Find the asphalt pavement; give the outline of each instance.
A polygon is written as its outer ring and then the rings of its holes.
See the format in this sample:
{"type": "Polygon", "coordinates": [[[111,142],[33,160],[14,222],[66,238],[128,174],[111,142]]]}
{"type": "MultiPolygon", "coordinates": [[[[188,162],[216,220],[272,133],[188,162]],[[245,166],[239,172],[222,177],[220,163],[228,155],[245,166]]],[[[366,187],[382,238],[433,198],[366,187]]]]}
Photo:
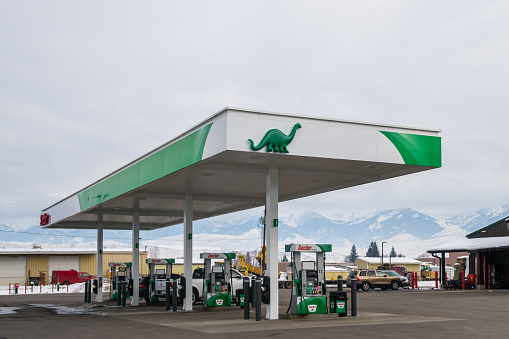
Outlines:
{"type": "Polygon", "coordinates": [[[164,302],[153,305],[142,303],[138,306],[116,307],[116,301],[87,304],[83,304],[84,294],[0,295],[0,338],[159,338],[248,338],[269,337],[292,338],[365,338],[434,338],[507,338],[509,334],[509,290],[444,291],[434,290],[401,290],[358,292],[358,317],[350,316],[351,304],[347,305],[349,317],[339,317],[335,314],[296,316],[286,314],[290,300],[289,290],[280,290],[280,320],[266,320],[264,306],[262,310],[262,321],[255,321],[255,311],[251,309],[251,320],[244,320],[244,311],[238,307],[205,308],[197,305],[194,310],[173,312],[166,312],[164,302]]]}

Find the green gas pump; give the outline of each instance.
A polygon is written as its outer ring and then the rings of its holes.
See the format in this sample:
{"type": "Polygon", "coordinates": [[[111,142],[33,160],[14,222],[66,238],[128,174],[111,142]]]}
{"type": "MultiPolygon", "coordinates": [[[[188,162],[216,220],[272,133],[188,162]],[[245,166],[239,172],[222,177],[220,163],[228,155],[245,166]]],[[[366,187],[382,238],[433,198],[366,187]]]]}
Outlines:
{"type": "MultiPolygon", "coordinates": [[[[132,279],[131,272],[132,262],[110,262],[108,266],[110,267],[110,271],[111,277],[110,275],[111,282],[110,295],[110,299],[117,300],[118,296],[118,288],[120,287],[120,283],[124,281],[129,281],[132,279]]],[[[130,294],[128,290],[126,298],[130,298],[130,294]]]]}
{"type": "Polygon", "coordinates": [[[332,251],[332,245],[328,244],[291,244],[285,246],[285,252],[290,252],[292,260],[291,265],[293,272],[294,283],[292,287],[291,302],[291,310],[292,314],[315,314],[328,313],[327,293],[325,279],[325,262],[324,253],[332,251]],[[302,253],[308,253],[315,254],[315,260],[302,260],[302,253]]]}
{"type": "Polygon", "coordinates": [[[172,264],[175,263],[175,259],[162,259],[150,258],[145,260],[149,267],[150,276],[149,291],[149,302],[158,302],[160,297],[166,298],[166,280],[171,279],[172,271],[172,264]],[[156,265],[166,265],[165,270],[155,268],[156,265]]]}
{"type": "Polygon", "coordinates": [[[205,252],[200,254],[200,258],[205,260],[204,261],[203,299],[204,305],[208,307],[231,306],[232,290],[231,276],[230,272],[231,268],[231,260],[236,258],[236,253],[209,253],[205,252]],[[224,263],[221,265],[212,265],[212,259],[223,259],[224,263]]]}

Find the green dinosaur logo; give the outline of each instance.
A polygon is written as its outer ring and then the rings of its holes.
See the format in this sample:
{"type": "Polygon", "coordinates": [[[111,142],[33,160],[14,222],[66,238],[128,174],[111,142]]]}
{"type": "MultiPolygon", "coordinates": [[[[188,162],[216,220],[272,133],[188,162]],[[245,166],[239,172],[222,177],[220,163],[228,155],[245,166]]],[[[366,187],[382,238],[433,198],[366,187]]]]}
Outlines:
{"type": "Polygon", "coordinates": [[[255,146],[253,140],[249,139],[251,149],[256,151],[266,146],[266,152],[272,152],[289,153],[287,147],[292,141],[298,128],[302,127],[300,123],[298,123],[293,126],[291,133],[288,135],[277,129],[272,129],[267,132],[257,146],[255,146]]]}

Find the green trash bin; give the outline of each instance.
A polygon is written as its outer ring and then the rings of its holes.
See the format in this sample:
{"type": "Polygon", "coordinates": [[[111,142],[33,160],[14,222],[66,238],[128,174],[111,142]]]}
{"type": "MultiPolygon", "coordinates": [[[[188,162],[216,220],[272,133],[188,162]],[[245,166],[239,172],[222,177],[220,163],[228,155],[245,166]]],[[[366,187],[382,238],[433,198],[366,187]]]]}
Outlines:
{"type": "Polygon", "coordinates": [[[244,306],[244,289],[237,289],[236,292],[236,306],[240,306],[242,309],[244,306]]]}
{"type": "Polygon", "coordinates": [[[346,317],[347,315],[347,292],[343,291],[331,291],[329,297],[330,302],[329,306],[330,305],[329,309],[330,313],[337,313],[339,318],[340,317],[346,317]]]}

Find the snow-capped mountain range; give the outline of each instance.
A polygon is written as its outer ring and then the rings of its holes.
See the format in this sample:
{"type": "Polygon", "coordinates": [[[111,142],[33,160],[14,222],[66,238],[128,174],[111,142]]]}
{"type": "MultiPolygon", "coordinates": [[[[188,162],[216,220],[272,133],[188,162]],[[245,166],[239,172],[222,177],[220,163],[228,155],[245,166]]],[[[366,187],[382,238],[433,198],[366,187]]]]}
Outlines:
{"type": "MultiPolygon", "coordinates": [[[[436,217],[428,215],[410,208],[371,212],[360,215],[326,217],[314,212],[305,212],[280,217],[278,228],[281,252],[285,243],[300,242],[333,243],[333,253],[328,257],[341,262],[348,253],[354,243],[359,255],[363,255],[372,241],[380,243],[386,241],[384,248],[387,255],[393,246],[397,252],[407,256],[417,256],[431,247],[464,238],[466,234],[488,225],[509,215],[509,205],[496,208],[463,213],[451,218],[436,217]]],[[[205,251],[242,251],[259,249],[261,244],[261,227],[259,223],[260,214],[251,213],[217,217],[195,222],[193,230],[194,249],[205,251]]],[[[0,224],[0,248],[17,247],[24,247],[35,242],[60,246],[93,246],[97,233],[93,230],[68,230],[46,229],[36,226],[21,230],[0,224]]],[[[159,252],[170,252],[174,257],[182,249],[182,224],[157,230],[140,232],[141,247],[157,247],[159,252]]],[[[108,231],[104,232],[105,245],[112,247],[116,246],[125,247],[131,245],[131,231],[108,231]]]]}

